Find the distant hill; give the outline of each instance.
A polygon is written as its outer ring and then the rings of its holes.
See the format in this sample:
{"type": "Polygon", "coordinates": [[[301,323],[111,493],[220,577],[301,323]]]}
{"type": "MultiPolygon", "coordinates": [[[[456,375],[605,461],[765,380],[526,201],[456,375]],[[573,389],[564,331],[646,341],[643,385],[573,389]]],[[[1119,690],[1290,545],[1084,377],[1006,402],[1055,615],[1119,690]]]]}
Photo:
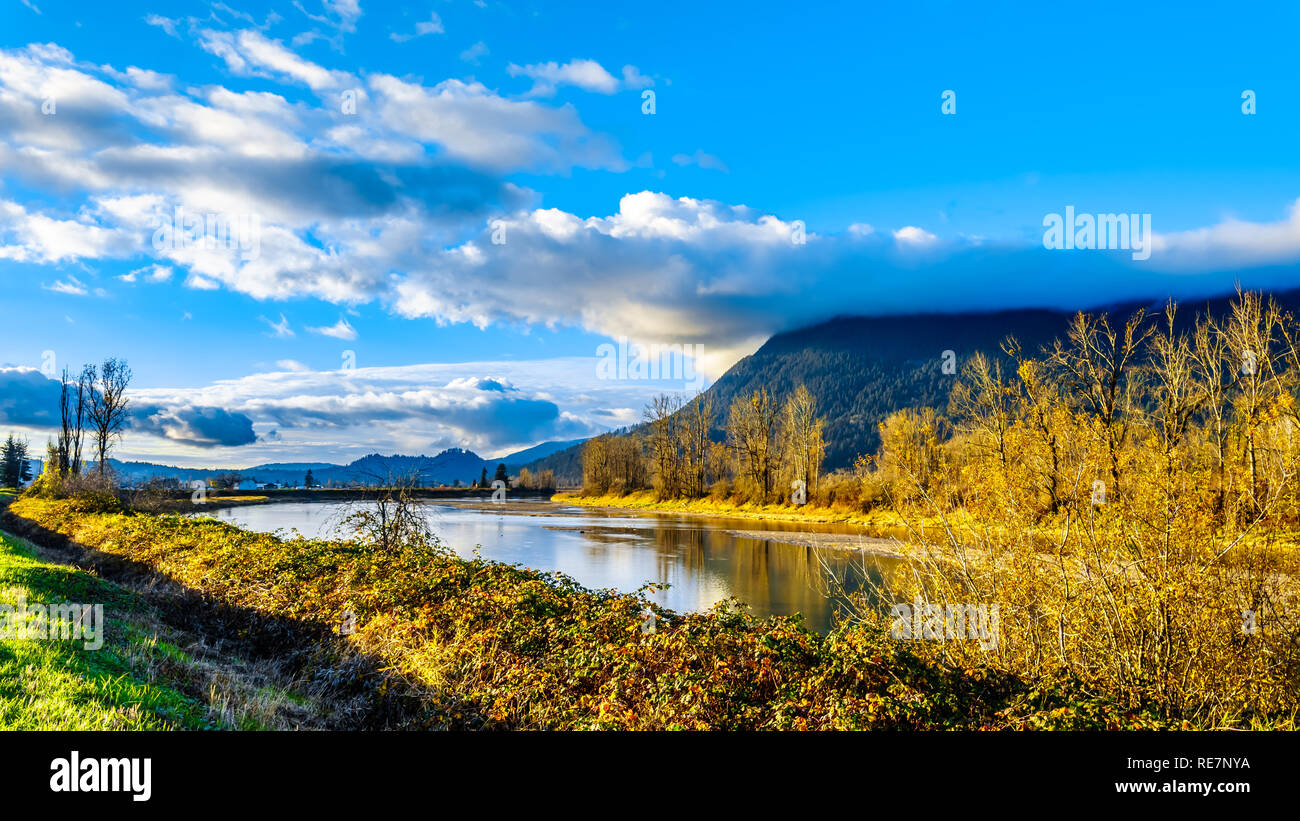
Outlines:
{"type": "Polygon", "coordinates": [[[185,483],[213,478],[222,474],[235,473],[248,480],[285,486],[297,486],[303,484],[308,469],[312,472],[314,481],[323,484],[333,483],[339,485],[380,483],[391,477],[416,477],[419,483],[427,486],[450,485],[457,481],[466,485],[478,479],[485,468],[490,476],[503,461],[511,474],[516,474],[529,460],[580,444],[584,439],[559,442],[548,442],[496,459],[483,459],[472,451],[456,448],[445,450],[435,456],[415,456],[370,454],[345,465],[326,463],[270,463],[240,468],[235,467],[204,469],[186,468],[143,462],[109,460],[113,468],[125,481],[138,482],[154,478],[173,478],[185,483]]]}
{"type": "Polygon", "coordinates": [[[519,465],[523,466],[562,450],[567,449],[585,442],[585,438],[565,441],[549,441],[502,457],[497,461],[504,462],[508,465],[519,465]]]}
{"type": "MultiPolygon", "coordinates": [[[[953,351],[959,369],[975,351],[998,355],[1003,338],[1013,335],[1027,351],[1035,351],[1063,336],[1073,311],[1041,310],[1017,310],[987,313],[910,315],[885,317],[847,316],[773,336],[758,351],[736,363],[706,391],[714,400],[715,438],[720,440],[731,401],[764,387],[781,403],[800,384],[804,384],[817,400],[819,415],[825,419],[826,471],[850,467],[858,455],[876,452],[879,442],[877,426],[890,412],[906,408],[932,407],[945,411],[955,376],[942,373],[944,351],[953,351]]],[[[581,483],[581,445],[556,452],[529,465],[532,470],[552,468],[561,484],[581,483]]],[[[1179,321],[1186,326],[1207,309],[1218,316],[1228,309],[1229,297],[1180,303],[1179,321]]],[[[1273,295],[1285,307],[1300,314],[1300,289],[1273,295]]],[[[1143,305],[1134,303],[1100,309],[1124,317],[1143,305]]],[[[1160,314],[1162,302],[1148,306],[1148,313],[1160,314]]]]}
{"type": "Polygon", "coordinates": [[[801,383],[815,396],[819,414],[825,419],[826,471],[850,467],[858,455],[875,452],[879,442],[877,425],[890,413],[903,408],[946,407],[956,376],[943,373],[944,351],[953,351],[958,369],[975,351],[996,354],[1003,339],[1012,334],[1030,351],[1047,344],[1063,333],[1070,314],[1041,309],[983,314],[837,318],[822,324],[774,336],[752,355],[740,361],[712,386],[716,425],[723,425],[732,400],[764,387],[781,402],[801,383]]]}

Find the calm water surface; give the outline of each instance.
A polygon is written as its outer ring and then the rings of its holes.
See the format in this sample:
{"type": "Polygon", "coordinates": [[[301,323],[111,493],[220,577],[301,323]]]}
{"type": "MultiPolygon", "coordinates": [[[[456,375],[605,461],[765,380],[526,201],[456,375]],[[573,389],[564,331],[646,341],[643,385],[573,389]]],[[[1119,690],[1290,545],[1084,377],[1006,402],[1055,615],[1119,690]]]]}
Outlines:
{"type": "MultiPolygon", "coordinates": [[[[574,507],[541,500],[514,501],[506,505],[428,500],[424,507],[437,537],[462,557],[471,557],[476,549],[485,558],[568,575],[587,587],[633,591],[647,582],[666,582],[671,586],[650,596],[660,604],[676,611],[703,610],[734,595],[760,616],[802,614],[811,628],[825,632],[831,624],[836,604],[826,595],[828,572],[852,590],[861,588],[864,578],[894,571],[900,561],[849,549],[788,543],[790,538],[809,540],[809,534],[828,534],[850,545],[859,542],[851,526],[811,525],[574,507]]],[[[254,531],[298,530],[306,538],[338,535],[339,523],[349,510],[339,503],[284,502],[214,511],[214,517],[254,531]]]]}

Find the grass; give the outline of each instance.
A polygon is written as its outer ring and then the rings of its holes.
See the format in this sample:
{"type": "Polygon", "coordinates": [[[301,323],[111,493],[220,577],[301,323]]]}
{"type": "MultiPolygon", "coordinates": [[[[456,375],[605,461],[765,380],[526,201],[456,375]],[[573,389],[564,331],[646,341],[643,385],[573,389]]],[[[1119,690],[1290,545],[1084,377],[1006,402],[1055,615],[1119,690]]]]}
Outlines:
{"type": "Polygon", "coordinates": [[[31,544],[0,533],[0,599],[11,606],[21,593],[29,603],[60,601],[103,605],[106,619],[105,644],[97,650],[86,649],[82,640],[36,640],[0,639],[0,725],[1,729],[116,730],[204,729],[223,725],[211,719],[203,704],[186,692],[169,670],[182,669],[191,661],[180,649],[162,642],[144,627],[148,610],[137,595],[85,572],[40,560],[31,544]]]}
{"type": "Polygon", "coordinates": [[[44,559],[33,544],[0,531],[0,602],[12,605],[19,596],[31,603],[67,602],[103,605],[106,625],[103,647],[88,650],[82,640],[0,639],[0,730],[155,730],[264,729],[291,726],[311,710],[307,699],[279,685],[267,686],[265,670],[206,645],[201,638],[167,626],[145,596],[86,571],[44,559]]]}

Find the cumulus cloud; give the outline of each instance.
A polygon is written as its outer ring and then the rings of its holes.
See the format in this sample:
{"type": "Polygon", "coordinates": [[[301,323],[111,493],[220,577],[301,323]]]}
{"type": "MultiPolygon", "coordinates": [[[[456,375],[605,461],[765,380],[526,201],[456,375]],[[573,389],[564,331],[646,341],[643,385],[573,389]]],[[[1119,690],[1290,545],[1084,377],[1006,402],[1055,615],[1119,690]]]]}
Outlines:
{"type": "MultiPolygon", "coordinates": [[[[257,30],[195,29],[195,36],[229,71],[314,90],[321,104],[296,103],[277,93],[161,84],[83,64],[56,44],[0,52],[0,172],[35,187],[82,194],[81,207],[56,211],[0,199],[0,258],[44,266],[145,255],[190,288],[228,289],[260,300],[314,298],[349,306],[373,302],[403,317],[474,323],[517,322],[571,326],[639,341],[704,345],[703,365],[714,375],[776,332],[846,313],[877,314],[1033,307],[1082,307],[1119,299],[1209,295],[1229,289],[1237,279],[1250,288],[1292,284],[1300,253],[1300,219],[1295,208],[1273,223],[1226,220],[1214,226],[1153,236],[1151,259],[1136,262],[1125,252],[1045,250],[1038,241],[948,238],[920,225],[804,228],[795,215],[653,191],[630,193],[593,215],[538,206],[537,195],[505,180],[511,172],[627,167],[615,143],[589,130],[572,106],[505,97],[479,83],[450,78],[433,84],[379,73],[355,77],[312,63],[257,30]],[[260,254],[242,257],[238,249],[154,244],[155,226],[179,207],[195,214],[257,215],[260,254]],[[40,113],[46,97],[58,99],[57,116],[40,113]],[[505,231],[505,244],[492,243],[493,220],[505,231]]],[[[621,81],[592,60],[513,67],[542,87],[569,84],[604,94],[649,80],[625,69],[621,81]]],[[[62,273],[40,280],[88,291],[87,284],[62,273]]],[[[343,320],[315,331],[345,338],[355,331],[343,320]]],[[[699,151],[676,160],[705,167],[715,159],[699,151]]],[[[1041,215],[1026,215],[1024,222],[1035,230],[1041,215]]]]}
{"type": "Polygon", "coordinates": [[[894,237],[901,242],[916,245],[923,245],[937,241],[937,236],[918,227],[914,226],[906,226],[893,232],[894,237]]]}
{"type": "Polygon", "coordinates": [[[558,86],[567,85],[574,86],[593,93],[612,94],[624,88],[640,89],[654,82],[643,76],[635,66],[624,66],[622,83],[598,62],[590,59],[576,59],[566,63],[550,62],[526,65],[509,64],[507,71],[513,77],[527,77],[533,80],[533,85],[527,96],[548,97],[555,95],[558,86]]]}
{"type": "Polygon", "coordinates": [[[131,409],[130,431],[151,434],[178,444],[201,448],[224,447],[234,447],[251,444],[257,440],[251,418],[241,413],[234,413],[219,408],[186,406],[165,408],[148,406],[131,409]]]}
{"type": "Polygon", "coordinates": [[[29,368],[0,368],[0,421],[9,424],[34,427],[52,427],[58,423],[59,383],[48,378],[38,370],[29,368]]]}
{"type": "MultiPolygon", "coordinates": [[[[150,414],[154,435],[168,435],[162,444],[175,446],[177,455],[193,454],[189,447],[219,438],[226,443],[249,434],[237,417],[248,417],[257,436],[256,449],[232,447],[226,462],[241,455],[261,462],[283,453],[289,459],[307,449],[334,448],[335,458],[349,460],[373,451],[414,453],[454,446],[467,447],[483,454],[515,450],[547,440],[564,440],[590,436],[635,420],[626,407],[630,398],[638,407],[656,393],[683,387],[670,381],[601,380],[593,357],[573,357],[529,362],[430,364],[316,372],[291,359],[277,363],[278,370],[190,389],[140,389],[131,392],[142,407],[171,409],[166,415],[150,414]],[[225,408],[230,417],[192,411],[212,408],[225,408]]],[[[127,452],[133,445],[129,437],[122,445],[127,452]]]]}
{"type": "Polygon", "coordinates": [[[174,272],[171,267],[153,264],[129,272],[119,277],[121,281],[128,283],[135,283],[140,280],[153,283],[161,283],[170,280],[174,272]]]}
{"type": "MultiPolygon", "coordinates": [[[[128,435],[144,434],[196,448],[233,447],[250,444],[256,441],[251,419],[244,414],[215,407],[194,405],[182,401],[165,405],[133,401],[129,410],[128,435]]],[[[59,425],[59,405],[60,383],[36,370],[28,368],[0,368],[0,422],[41,431],[51,431],[59,425]]],[[[130,390],[127,397],[134,400],[139,395],[130,390]]]]}

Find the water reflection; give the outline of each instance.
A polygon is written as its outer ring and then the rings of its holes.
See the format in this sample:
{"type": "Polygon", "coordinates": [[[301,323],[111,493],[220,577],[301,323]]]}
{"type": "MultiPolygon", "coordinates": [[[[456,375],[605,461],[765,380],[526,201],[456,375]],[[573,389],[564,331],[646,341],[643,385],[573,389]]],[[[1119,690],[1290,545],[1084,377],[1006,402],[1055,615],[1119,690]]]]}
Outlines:
{"type": "MultiPolygon", "coordinates": [[[[633,591],[649,581],[671,585],[650,595],[659,604],[678,611],[703,610],[729,597],[737,597],[759,616],[802,614],[811,628],[824,631],[831,626],[835,604],[827,596],[826,573],[832,574],[850,591],[860,590],[867,577],[890,573],[898,566],[898,559],[863,555],[857,551],[781,542],[771,533],[833,533],[845,542],[854,543],[853,529],[846,526],[809,526],[720,518],[628,513],[572,507],[540,501],[503,506],[432,503],[425,505],[431,526],[440,539],[462,557],[474,555],[545,571],[561,571],[588,587],[633,591]]],[[[346,511],[339,504],[290,502],[215,511],[214,517],[256,531],[296,530],[308,537],[333,536],[346,511]]]]}

